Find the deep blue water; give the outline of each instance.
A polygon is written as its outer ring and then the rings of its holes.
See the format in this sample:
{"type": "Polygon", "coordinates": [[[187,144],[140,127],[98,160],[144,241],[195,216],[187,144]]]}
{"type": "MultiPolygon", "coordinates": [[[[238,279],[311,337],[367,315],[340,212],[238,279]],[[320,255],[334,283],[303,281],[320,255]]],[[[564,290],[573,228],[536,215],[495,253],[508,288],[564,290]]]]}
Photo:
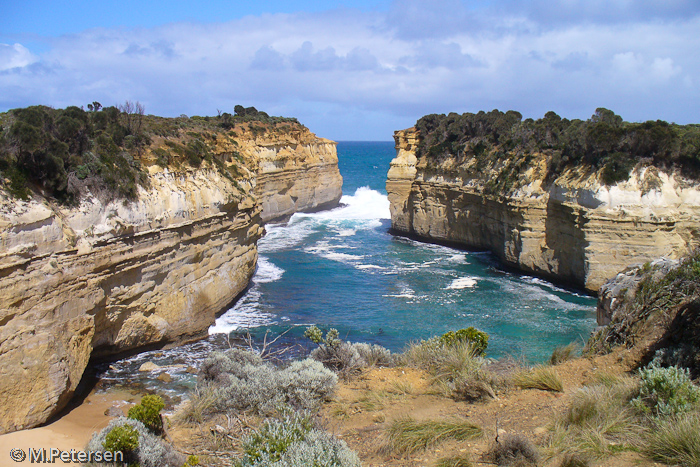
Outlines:
{"type": "Polygon", "coordinates": [[[267,226],[268,234],[259,242],[260,266],[252,289],[233,309],[219,319],[211,331],[227,331],[244,328],[283,330],[293,325],[317,325],[322,328],[336,327],[347,340],[378,343],[395,351],[404,347],[407,342],[470,326],[474,326],[491,334],[488,355],[495,357],[511,355],[537,361],[547,358],[556,346],[586,339],[594,324],[594,298],[568,291],[536,278],[502,271],[492,254],[462,251],[442,246],[421,243],[391,234],[385,183],[389,163],[396,153],[392,142],[339,142],[338,147],[340,171],[344,178],[342,208],[314,214],[297,214],[285,225],[267,226]]]}
{"type": "MultiPolygon", "coordinates": [[[[338,146],[339,164],[344,180],[342,206],[334,210],[311,214],[295,214],[286,225],[267,225],[267,235],[259,242],[260,261],[257,272],[246,294],[229,310],[221,316],[210,330],[210,340],[164,353],[148,353],[117,363],[104,375],[106,379],[121,380],[147,359],[164,364],[180,362],[195,366],[208,351],[226,344],[221,332],[236,336],[249,332],[259,341],[268,329],[271,337],[292,328],[284,338],[287,342],[301,341],[305,327],[314,324],[325,330],[335,326],[346,340],[378,343],[394,351],[402,350],[408,342],[471,326],[490,333],[488,356],[496,358],[510,356],[536,362],[547,359],[555,347],[575,341],[583,343],[595,325],[595,298],[569,291],[537,278],[504,271],[490,253],[464,251],[437,245],[421,243],[389,234],[389,205],[386,197],[385,182],[390,160],[396,155],[392,142],[340,142],[338,146]]],[[[177,381],[189,386],[192,381],[181,367],[170,372],[177,381]]]]}

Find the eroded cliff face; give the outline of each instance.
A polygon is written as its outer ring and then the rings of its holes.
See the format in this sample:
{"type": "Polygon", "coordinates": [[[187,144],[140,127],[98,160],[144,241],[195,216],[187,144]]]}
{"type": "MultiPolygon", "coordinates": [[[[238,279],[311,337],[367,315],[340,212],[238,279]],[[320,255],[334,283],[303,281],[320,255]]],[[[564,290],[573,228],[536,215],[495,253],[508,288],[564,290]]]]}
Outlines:
{"type": "Polygon", "coordinates": [[[534,154],[512,191],[500,195],[486,194],[490,167],[477,179],[472,175],[477,161],[473,158],[448,157],[437,160],[416,157],[417,134],[414,128],[395,132],[397,156],[391,163],[387,183],[393,230],[431,240],[455,242],[469,247],[489,249],[505,263],[525,271],[583,287],[594,293],[608,279],[626,267],[663,257],[678,258],[700,243],[700,188],[676,174],[666,174],[653,166],[634,171],[628,181],[609,187],[600,184],[595,175],[568,171],[553,181],[545,182],[547,163],[545,156],[534,154]]]}
{"type": "Polygon", "coordinates": [[[259,163],[256,180],[256,193],[262,205],[262,216],[264,222],[276,221],[286,219],[296,212],[312,212],[337,206],[342,196],[342,178],[339,171],[335,142],[317,137],[312,133],[302,130],[289,133],[284,133],[272,138],[255,139],[243,145],[243,149],[251,154],[259,163]]]}
{"type": "MultiPolygon", "coordinates": [[[[206,336],[217,315],[244,290],[255,270],[257,258],[256,242],[264,234],[263,221],[288,216],[296,211],[330,207],[339,201],[342,181],[338,171],[335,143],[318,138],[303,127],[295,131],[253,136],[240,128],[236,139],[215,136],[215,157],[237,166],[235,179],[206,163],[200,169],[181,165],[164,169],[152,164],[153,152],[146,152],[140,160],[149,167],[148,188],[140,187],[136,202],[110,201],[88,192],[77,207],[70,208],[36,196],[30,201],[20,201],[0,194],[0,433],[34,426],[47,420],[64,406],[72,396],[91,357],[103,357],[152,345],[182,342],[206,336]]],[[[155,138],[154,148],[162,142],[155,138]]]]}

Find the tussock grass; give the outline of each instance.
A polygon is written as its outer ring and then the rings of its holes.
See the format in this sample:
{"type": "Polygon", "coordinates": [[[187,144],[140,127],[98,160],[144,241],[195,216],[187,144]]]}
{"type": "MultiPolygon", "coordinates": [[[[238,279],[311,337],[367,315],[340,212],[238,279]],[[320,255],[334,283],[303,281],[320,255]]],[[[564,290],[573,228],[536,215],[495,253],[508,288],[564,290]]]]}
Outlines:
{"type": "Polygon", "coordinates": [[[602,384],[585,387],[573,394],[569,408],[557,418],[552,426],[552,434],[549,445],[555,452],[584,455],[597,458],[602,458],[621,451],[632,449],[639,441],[643,428],[629,402],[636,392],[634,381],[630,380],[608,388],[602,384]]]}
{"type": "Polygon", "coordinates": [[[478,357],[478,353],[473,345],[465,341],[458,341],[449,345],[440,343],[438,339],[431,339],[411,344],[400,357],[400,363],[404,365],[419,368],[427,371],[437,378],[444,380],[452,380],[458,377],[472,374],[480,370],[484,360],[478,357]]]}
{"type": "Polygon", "coordinates": [[[625,384],[632,381],[630,377],[613,373],[606,371],[601,371],[594,374],[593,380],[597,383],[607,387],[613,387],[620,384],[625,384]]]}
{"type": "Polygon", "coordinates": [[[216,388],[210,385],[202,384],[204,385],[198,385],[194,391],[190,393],[190,398],[175,415],[175,420],[191,423],[202,423],[211,413],[215,411],[220,395],[216,388]]]}
{"type": "Polygon", "coordinates": [[[387,402],[393,400],[400,399],[403,395],[384,390],[367,390],[355,401],[354,405],[365,411],[376,411],[384,409],[387,402]]]}
{"type": "Polygon", "coordinates": [[[474,465],[471,461],[468,455],[456,455],[458,456],[453,456],[441,458],[438,460],[435,467],[473,467],[474,465]]]}
{"type": "Polygon", "coordinates": [[[392,421],[387,431],[387,437],[386,450],[393,452],[405,453],[407,454],[426,449],[430,446],[447,439],[465,440],[479,437],[483,435],[483,430],[477,425],[463,418],[454,418],[448,419],[419,421],[407,416],[392,421]]]}
{"type": "Polygon", "coordinates": [[[579,346],[575,343],[571,343],[565,346],[557,347],[553,352],[550,358],[550,365],[557,365],[572,359],[576,357],[579,350],[579,346]]]}
{"type": "Polygon", "coordinates": [[[348,404],[339,402],[334,404],[330,410],[331,415],[335,417],[340,419],[345,420],[350,418],[349,408],[348,404]]]}
{"type": "Polygon", "coordinates": [[[538,365],[532,368],[520,371],[513,375],[513,382],[515,385],[525,389],[531,388],[556,392],[563,392],[563,384],[561,379],[555,369],[549,366],[538,365]]]}
{"type": "Polygon", "coordinates": [[[687,467],[700,467],[700,414],[693,413],[677,417],[671,417],[660,422],[647,433],[641,445],[642,452],[650,458],[656,461],[671,465],[681,465],[687,467]]]}
{"type": "Polygon", "coordinates": [[[409,381],[399,379],[395,379],[390,381],[389,386],[389,392],[400,395],[412,395],[415,391],[413,384],[409,381]]]}

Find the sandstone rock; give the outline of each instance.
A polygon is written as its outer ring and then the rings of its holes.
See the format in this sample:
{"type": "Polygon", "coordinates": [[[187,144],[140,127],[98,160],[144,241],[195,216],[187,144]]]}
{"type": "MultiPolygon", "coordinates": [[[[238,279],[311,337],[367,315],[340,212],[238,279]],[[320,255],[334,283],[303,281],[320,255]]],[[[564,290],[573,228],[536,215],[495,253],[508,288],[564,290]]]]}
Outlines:
{"type": "Polygon", "coordinates": [[[124,416],[124,412],[123,411],[120,407],[115,405],[116,406],[112,406],[105,411],[104,414],[111,417],[117,417],[124,416]]]}
{"type": "Polygon", "coordinates": [[[74,209],[36,197],[29,201],[14,200],[0,192],[0,433],[30,427],[44,422],[69,401],[91,357],[103,357],[156,344],[175,343],[204,337],[215,318],[246,287],[256,268],[258,239],[264,234],[263,219],[279,219],[300,210],[312,210],[337,204],[342,192],[334,142],[318,138],[302,126],[290,131],[271,132],[262,138],[247,132],[236,139],[217,137],[217,157],[224,158],[238,152],[242,162],[236,183],[206,165],[198,169],[149,167],[149,188],[139,188],[138,199],[132,202],[108,201],[88,193],[74,209]]]}
{"type": "Polygon", "coordinates": [[[160,370],[162,367],[152,362],[146,362],[140,366],[138,371],[141,372],[148,372],[160,370]]]}
{"type": "Polygon", "coordinates": [[[595,176],[569,172],[545,184],[546,162],[544,156],[533,155],[529,168],[522,176],[517,189],[500,195],[486,195],[484,182],[469,176],[468,161],[449,157],[437,162],[415,157],[417,134],[414,128],[395,132],[397,156],[391,163],[386,186],[391,206],[392,228],[399,232],[435,241],[455,242],[469,247],[489,249],[505,263],[527,272],[583,287],[594,293],[608,279],[627,267],[662,257],[678,258],[700,243],[700,187],[676,173],[667,173],[652,167],[633,172],[629,180],[609,187],[600,184],[595,176]]]}
{"type": "Polygon", "coordinates": [[[168,383],[172,382],[173,378],[167,373],[162,373],[156,378],[159,380],[163,382],[168,383]]]}

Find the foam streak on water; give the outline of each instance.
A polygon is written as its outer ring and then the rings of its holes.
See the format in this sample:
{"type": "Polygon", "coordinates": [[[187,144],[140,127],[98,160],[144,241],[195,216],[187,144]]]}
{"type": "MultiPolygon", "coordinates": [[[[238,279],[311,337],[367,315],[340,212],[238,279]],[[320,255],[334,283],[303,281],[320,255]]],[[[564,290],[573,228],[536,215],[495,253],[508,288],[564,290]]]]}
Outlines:
{"type": "MultiPolygon", "coordinates": [[[[498,358],[509,354],[535,362],[547,359],[555,347],[586,338],[595,325],[594,299],[556,286],[544,280],[503,271],[494,257],[486,252],[468,252],[389,235],[389,204],[384,188],[388,166],[395,153],[392,143],[340,143],[338,148],[340,170],[344,178],[342,205],[333,210],[310,214],[295,214],[286,225],[266,225],[266,237],[260,239],[258,269],[247,291],[233,307],[220,316],[210,330],[211,336],[198,347],[172,349],[156,359],[159,364],[182,361],[194,366],[205,353],[215,348],[228,348],[227,333],[233,343],[249,332],[260,342],[268,329],[273,337],[292,328],[282,339],[290,343],[304,342],[303,333],[306,326],[315,324],[324,329],[336,327],[344,339],[382,344],[394,351],[401,350],[408,342],[471,326],[490,333],[488,356],[498,358]]],[[[146,356],[114,363],[105,377],[122,382],[146,356]]],[[[173,372],[185,384],[193,384],[186,374],[179,375],[173,372]]],[[[153,375],[148,385],[161,384],[153,375]]]]}
{"type": "Polygon", "coordinates": [[[218,320],[210,332],[220,332],[247,327],[271,327],[282,330],[287,322],[337,328],[351,340],[376,342],[399,351],[406,342],[473,325],[491,334],[490,356],[502,356],[509,353],[532,360],[543,360],[554,347],[585,337],[592,327],[592,300],[584,295],[574,294],[540,279],[508,273],[499,269],[497,261],[488,253],[470,253],[439,245],[428,244],[393,236],[388,233],[389,203],[385,194],[367,187],[360,187],[351,195],[342,196],[342,206],[333,210],[310,214],[295,214],[287,225],[271,226],[259,247],[263,269],[284,272],[275,274],[267,273],[265,282],[256,279],[249,293],[218,320]]]}

